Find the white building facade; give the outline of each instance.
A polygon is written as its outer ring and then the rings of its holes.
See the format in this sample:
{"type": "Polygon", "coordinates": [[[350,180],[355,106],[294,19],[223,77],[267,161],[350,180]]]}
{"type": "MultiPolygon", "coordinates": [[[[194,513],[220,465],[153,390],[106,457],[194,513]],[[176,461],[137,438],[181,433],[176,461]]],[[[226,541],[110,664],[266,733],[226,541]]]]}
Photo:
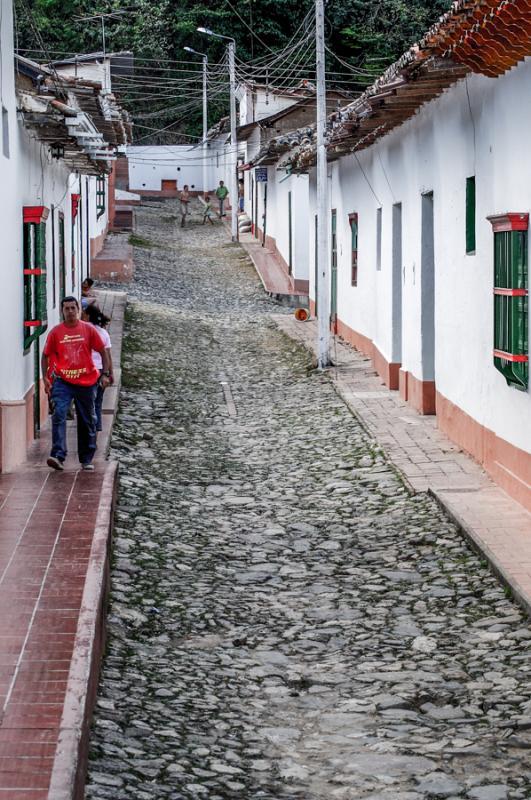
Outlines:
{"type": "MultiPolygon", "coordinates": [[[[422,414],[436,414],[439,427],[483,466],[501,486],[526,507],[531,509],[531,395],[529,382],[528,231],[531,200],[531,157],[526,146],[531,118],[531,104],[522,102],[531,90],[531,58],[521,59],[521,42],[515,42],[515,54],[504,52],[499,63],[479,64],[476,48],[467,53],[469,21],[457,5],[426,38],[367,92],[340,121],[328,144],[328,227],[332,331],[370,357],[383,382],[422,414]],[[463,39],[441,60],[447,32],[463,27],[463,39]],[[428,51],[434,41],[438,50],[435,58],[428,51]]],[[[281,155],[269,170],[268,217],[284,252],[287,232],[285,206],[279,177],[289,168],[309,177],[308,211],[303,233],[306,243],[311,309],[315,314],[317,300],[315,145],[281,155]]],[[[504,25],[502,11],[489,20],[491,32],[504,25]]],[[[519,1],[513,0],[511,14],[518,13],[519,1]]]]}
{"type": "Polygon", "coordinates": [[[60,321],[60,300],[67,295],[80,296],[82,280],[90,274],[91,257],[100,249],[109,224],[109,165],[94,160],[95,150],[90,143],[87,149],[83,144],[87,126],[94,128],[92,142],[106,144],[88,117],[77,105],[75,96],[67,86],[60,89],[61,100],[57,100],[57,76],[25,59],[18,59],[15,66],[13,47],[13,21],[11,0],[0,0],[2,4],[1,25],[2,91],[2,147],[0,152],[0,213],[4,270],[0,300],[0,471],[10,471],[25,460],[28,446],[37,435],[47,416],[47,403],[42,388],[40,357],[47,331],[60,321]]]}

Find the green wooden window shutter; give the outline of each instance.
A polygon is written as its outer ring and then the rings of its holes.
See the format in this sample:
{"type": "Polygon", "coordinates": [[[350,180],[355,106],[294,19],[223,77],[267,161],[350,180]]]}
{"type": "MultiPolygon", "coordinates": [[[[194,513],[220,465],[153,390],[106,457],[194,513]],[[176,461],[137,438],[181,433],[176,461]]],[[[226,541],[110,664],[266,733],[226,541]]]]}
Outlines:
{"type": "Polygon", "coordinates": [[[475,252],[476,248],[476,196],[475,175],[466,179],[466,253],[471,254],[475,252]]]}
{"type": "Polygon", "coordinates": [[[106,205],[105,179],[104,176],[98,176],[96,180],[96,205],[97,217],[98,219],[104,214],[106,205]]]}
{"type": "Polygon", "coordinates": [[[494,237],[494,364],[509,384],[520,390],[527,390],[529,361],[528,344],[528,266],[527,261],[528,239],[528,214],[509,213],[509,214],[488,217],[493,227],[494,237]]]}
{"type": "Polygon", "coordinates": [[[357,286],[358,276],[358,213],[351,213],[349,216],[349,223],[351,231],[351,286],[357,286]]]}
{"type": "Polygon", "coordinates": [[[23,229],[24,233],[23,252],[24,258],[23,275],[24,297],[24,350],[27,350],[30,346],[47,328],[47,282],[46,259],[46,221],[49,212],[47,208],[40,206],[23,208],[23,229]]]}

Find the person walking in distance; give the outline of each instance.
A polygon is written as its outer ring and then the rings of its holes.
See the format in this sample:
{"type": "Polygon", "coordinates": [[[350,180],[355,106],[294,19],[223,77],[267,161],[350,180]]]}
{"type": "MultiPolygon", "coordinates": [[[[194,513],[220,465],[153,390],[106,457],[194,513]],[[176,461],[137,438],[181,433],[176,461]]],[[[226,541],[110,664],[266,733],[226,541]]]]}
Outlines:
{"type": "Polygon", "coordinates": [[[96,426],[95,399],[100,374],[92,359],[92,350],[98,351],[102,357],[102,371],[101,380],[103,388],[109,385],[109,357],[102,338],[94,326],[80,320],[80,308],[76,297],[69,296],[62,299],[61,306],[64,321],[49,332],[43,352],[41,364],[45,390],[51,397],[53,407],[52,422],[52,450],[46,464],[57,470],[63,470],[67,452],[66,429],[66,416],[70,403],[74,399],[77,415],[77,435],[78,455],[82,470],[94,470],[92,462],[96,449],[96,426]],[[48,371],[50,363],[54,366],[51,376],[48,371]]]}
{"type": "Polygon", "coordinates": [[[212,219],[212,206],[210,197],[206,195],[205,200],[205,204],[203,218],[203,224],[205,224],[207,220],[208,220],[212,226],[214,223],[212,219]]]}
{"type": "Polygon", "coordinates": [[[224,204],[227,197],[229,193],[223,181],[220,181],[215,193],[219,203],[219,214],[220,218],[226,216],[224,212],[224,204]]]}
{"type": "Polygon", "coordinates": [[[189,208],[190,196],[189,189],[188,185],[184,185],[183,189],[180,194],[181,220],[181,227],[185,226],[186,217],[189,213],[189,208]]]}

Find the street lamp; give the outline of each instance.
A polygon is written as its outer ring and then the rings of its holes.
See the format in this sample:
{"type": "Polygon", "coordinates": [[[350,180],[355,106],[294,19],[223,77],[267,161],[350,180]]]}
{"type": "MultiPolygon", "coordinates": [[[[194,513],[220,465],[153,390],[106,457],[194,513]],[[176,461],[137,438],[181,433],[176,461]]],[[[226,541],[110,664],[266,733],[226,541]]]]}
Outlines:
{"type": "Polygon", "coordinates": [[[184,50],[190,53],[201,57],[203,61],[203,139],[202,143],[203,157],[203,195],[205,196],[208,190],[207,185],[207,139],[208,121],[207,98],[207,72],[208,58],[206,54],[201,53],[190,47],[186,46],[185,45],[184,50]]]}
{"type": "Polygon", "coordinates": [[[204,34],[228,41],[228,55],[230,86],[230,124],[231,132],[230,171],[230,187],[232,212],[231,221],[231,227],[232,241],[236,242],[238,238],[237,214],[238,206],[237,162],[236,106],[235,49],[235,40],[231,37],[219,34],[207,28],[202,27],[198,27],[197,31],[204,34]]]}

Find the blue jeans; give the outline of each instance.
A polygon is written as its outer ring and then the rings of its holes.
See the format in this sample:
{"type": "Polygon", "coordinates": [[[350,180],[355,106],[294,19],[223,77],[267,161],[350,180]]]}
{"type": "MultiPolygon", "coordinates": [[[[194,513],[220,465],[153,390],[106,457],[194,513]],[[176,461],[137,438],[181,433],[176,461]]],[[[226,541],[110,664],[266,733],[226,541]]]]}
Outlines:
{"type": "Polygon", "coordinates": [[[98,383],[91,386],[82,386],[69,383],[57,377],[53,382],[51,396],[54,408],[52,418],[52,445],[51,456],[64,461],[67,454],[66,423],[67,412],[72,400],[75,404],[77,415],[77,433],[78,455],[81,464],[91,463],[96,450],[96,425],[95,400],[98,383]]]}
{"type": "MultiPolygon", "coordinates": [[[[103,388],[100,382],[98,382],[96,391],[95,400],[96,427],[96,431],[102,431],[102,410],[103,398],[105,389],[103,388]]],[[[101,376],[101,370],[100,373],[101,376]]]]}

